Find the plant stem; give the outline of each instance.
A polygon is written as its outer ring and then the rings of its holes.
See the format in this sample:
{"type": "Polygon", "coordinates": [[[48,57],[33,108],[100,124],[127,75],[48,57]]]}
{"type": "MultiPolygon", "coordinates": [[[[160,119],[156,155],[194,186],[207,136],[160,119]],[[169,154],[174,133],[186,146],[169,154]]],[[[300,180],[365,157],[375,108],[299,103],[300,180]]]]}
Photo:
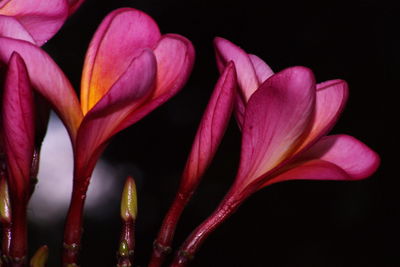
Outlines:
{"type": "Polygon", "coordinates": [[[135,245],[135,224],[134,220],[130,219],[126,221],[123,220],[122,233],[121,231],[120,244],[119,250],[117,253],[117,267],[128,267],[133,266],[133,260],[135,245]]]}
{"type": "Polygon", "coordinates": [[[81,244],[81,239],[83,224],[83,212],[86,195],[88,184],[89,179],[77,180],[79,179],[74,179],[74,183],[70,205],[66,220],[64,232],[64,238],[62,260],[63,266],[77,266],[79,251],[81,244]],[[75,182],[77,181],[84,181],[82,182],[75,182]]]}
{"type": "Polygon", "coordinates": [[[21,199],[15,198],[17,199],[12,198],[12,211],[11,236],[11,241],[9,245],[9,250],[10,266],[15,267],[26,266],[27,262],[27,248],[28,244],[27,239],[27,215],[26,213],[27,201],[21,199]]]}
{"type": "Polygon", "coordinates": [[[211,216],[210,216],[199,226],[193,231],[180,248],[180,249],[176,255],[172,264],[171,267],[183,267],[187,265],[194,256],[197,251],[208,236],[222,223],[234,213],[239,206],[241,202],[233,201],[232,199],[225,197],[225,198],[211,216]]]}
{"type": "Polygon", "coordinates": [[[190,199],[191,194],[184,194],[178,193],[175,198],[169,210],[164,219],[157,238],[154,242],[152,256],[148,267],[158,267],[162,265],[164,261],[166,256],[171,252],[171,245],[176,228],[177,224],[186,205],[190,199]]]}

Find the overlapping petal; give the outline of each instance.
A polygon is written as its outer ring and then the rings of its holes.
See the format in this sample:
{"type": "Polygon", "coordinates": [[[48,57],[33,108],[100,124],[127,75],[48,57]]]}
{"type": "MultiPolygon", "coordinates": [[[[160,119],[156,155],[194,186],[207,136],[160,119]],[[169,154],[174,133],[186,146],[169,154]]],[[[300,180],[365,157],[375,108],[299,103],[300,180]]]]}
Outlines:
{"type": "Polygon", "coordinates": [[[35,43],[35,41],[30,34],[25,28],[18,20],[13,17],[6,16],[2,15],[0,15],[0,36],[5,37],[28,41],[28,42],[35,43]]]}
{"type": "Polygon", "coordinates": [[[126,71],[120,77],[111,88],[89,112],[85,116],[79,129],[75,151],[76,163],[76,168],[91,172],[102,150],[103,146],[118,130],[127,117],[151,95],[154,89],[154,84],[156,73],[156,61],[154,55],[150,50],[147,49],[142,51],[141,55],[132,60],[126,71]]]}
{"type": "Polygon", "coordinates": [[[25,41],[18,40],[2,37],[0,37],[0,62],[6,63],[9,59],[14,51],[18,52],[24,60],[28,71],[31,82],[34,88],[51,103],[53,107],[66,125],[73,141],[75,139],[76,133],[83,116],[80,107],[79,103],[74,90],[69,81],[53,60],[42,50],[36,46],[25,41]]]}
{"type": "Polygon", "coordinates": [[[81,91],[81,102],[83,113],[86,114],[107,92],[125,71],[134,58],[138,56],[145,48],[153,48],[157,43],[160,38],[160,33],[158,27],[152,18],[140,11],[128,8],[123,8],[112,12],[105,18],[96,32],[90,44],[86,57],[82,76],[81,91]]]}
{"type": "Polygon", "coordinates": [[[199,180],[209,165],[216,152],[228,124],[232,110],[237,86],[236,75],[234,66],[231,62],[227,66],[218,81],[202,119],[193,144],[183,175],[182,182],[186,188],[192,188],[199,180]]]}
{"type": "Polygon", "coordinates": [[[134,112],[129,115],[121,126],[120,130],[129,126],[141,119],[160,105],[164,103],[181,90],[183,86],[187,81],[192,70],[195,54],[194,49],[190,41],[180,35],[172,34],[165,34],[159,41],[153,51],[157,61],[157,75],[154,93],[152,94],[150,99],[134,112]]]}
{"type": "Polygon", "coordinates": [[[309,69],[302,67],[293,67],[284,70],[274,75],[264,82],[256,92],[252,96],[247,104],[243,130],[241,158],[237,179],[237,183],[244,185],[251,183],[255,179],[264,175],[284,161],[292,153],[299,147],[310,129],[314,114],[315,100],[315,82],[313,74],[309,69]]]}
{"type": "Polygon", "coordinates": [[[286,167],[281,173],[272,179],[266,182],[264,186],[274,183],[289,180],[299,179],[318,180],[358,180],[369,176],[373,174],[379,166],[380,160],[379,156],[370,148],[355,138],[347,135],[333,135],[324,137],[321,139],[292,163],[286,167]]]}
{"type": "Polygon", "coordinates": [[[4,15],[16,18],[24,27],[28,31],[35,41],[37,45],[41,46],[55,34],[61,27],[67,18],[68,12],[68,3],[64,0],[32,0],[28,1],[24,0],[11,0],[7,1],[2,1],[0,8],[0,15],[4,15]]]}
{"type": "Polygon", "coordinates": [[[33,93],[28,76],[26,67],[21,57],[17,54],[13,53],[10,59],[5,82],[2,109],[2,114],[4,150],[6,155],[6,159],[10,178],[8,182],[14,197],[26,199],[29,186],[30,173],[34,148],[34,131],[35,127],[34,122],[34,102],[33,93]]]}
{"type": "Polygon", "coordinates": [[[221,72],[229,61],[233,61],[236,69],[239,86],[241,90],[242,96],[245,102],[247,102],[252,94],[257,90],[262,81],[259,81],[253,64],[248,55],[244,50],[225,39],[217,37],[214,41],[215,49],[216,51],[217,65],[220,71],[221,72]]]}

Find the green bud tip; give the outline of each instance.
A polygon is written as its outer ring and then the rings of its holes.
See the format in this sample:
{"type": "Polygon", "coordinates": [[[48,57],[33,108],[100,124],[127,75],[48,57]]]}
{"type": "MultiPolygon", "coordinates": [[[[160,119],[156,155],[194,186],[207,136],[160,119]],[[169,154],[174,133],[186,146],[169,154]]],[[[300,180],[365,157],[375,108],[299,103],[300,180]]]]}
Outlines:
{"type": "Polygon", "coordinates": [[[4,178],[0,180],[0,221],[3,223],[10,223],[11,221],[11,208],[10,204],[8,187],[7,182],[5,178],[4,178]]]}
{"type": "Polygon", "coordinates": [[[126,180],[122,195],[121,206],[121,218],[125,221],[131,219],[135,220],[137,215],[137,201],[136,186],[133,178],[129,176],[126,180]]]}
{"type": "Polygon", "coordinates": [[[39,248],[31,259],[30,263],[30,267],[42,267],[46,266],[46,264],[48,257],[48,247],[45,245],[39,248]]]}

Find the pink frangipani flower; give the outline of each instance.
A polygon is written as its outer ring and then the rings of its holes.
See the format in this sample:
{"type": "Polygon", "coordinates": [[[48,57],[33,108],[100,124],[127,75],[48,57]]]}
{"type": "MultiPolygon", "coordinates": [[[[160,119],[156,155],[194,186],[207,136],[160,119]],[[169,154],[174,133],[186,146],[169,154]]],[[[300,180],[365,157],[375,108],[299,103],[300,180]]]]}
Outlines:
{"type": "Polygon", "coordinates": [[[326,136],[327,132],[333,127],[346,102],[348,91],[347,83],[342,80],[334,80],[316,84],[312,71],[304,67],[292,67],[275,74],[271,70],[262,60],[253,55],[249,55],[235,45],[221,38],[217,38],[215,42],[218,65],[221,70],[228,62],[233,61],[236,68],[240,93],[237,97],[236,110],[236,116],[242,131],[242,141],[240,163],[235,182],[215,212],[201,225],[194,231],[182,246],[173,266],[184,266],[190,257],[196,251],[207,236],[221,223],[234,212],[247,197],[264,187],[282,181],[298,179],[325,180],[356,180],[368,177],[376,170],[379,164],[379,156],[364,144],[349,135],[338,135],[326,136]]]}
{"type": "Polygon", "coordinates": [[[68,4],[66,0],[4,0],[0,2],[0,36],[8,37],[27,41],[40,46],[47,42],[61,27],[64,23],[68,15],[68,4]]]}
{"type": "MultiPolygon", "coordinates": [[[[65,242],[67,247],[79,245],[80,241],[81,215],[85,195],[89,180],[97,160],[108,142],[113,135],[136,122],[177,93],[183,86],[188,78],[191,71],[194,59],[194,50],[190,41],[180,35],[172,34],[161,35],[157,25],[151,17],[140,11],[130,8],[123,8],[111,12],[103,21],[96,32],[90,44],[84,64],[81,86],[81,97],[79,101],[69,81],[57,66],[45,52],[27,42],[5,38],[0,38],[0,60],[6,61],[14,50],[19,52],[25,60],[33,86],[50,102],[65,124],[70,135],[74,151],[74,183],[73,198],[79,202],[71,205],[66,226],[72,228],[66,230],[65,242]]],[[[76,260],[72,258],[64,262],[71,264],[76,260]]]]}

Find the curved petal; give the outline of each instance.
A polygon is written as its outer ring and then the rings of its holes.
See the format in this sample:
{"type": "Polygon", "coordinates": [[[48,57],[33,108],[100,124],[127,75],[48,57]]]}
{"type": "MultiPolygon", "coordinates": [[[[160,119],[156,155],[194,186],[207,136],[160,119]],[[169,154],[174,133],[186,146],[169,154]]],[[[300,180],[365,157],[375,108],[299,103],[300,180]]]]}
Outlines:
{"type": "Polygon", "coordinates": [[[311,70],[303,67],[293,67],[284,70],[270,77],[252,96],[247,105],[243,129],[241,156],[240,166],[237,178],[237,183],[246,185],[250,183],[258,177],[263,176],[283,162],[288,159],[301,143],[308,132],[312,121],[315,104],[315,81],[311,70]]]}
{"type": "Polygon", "coordinates": [[[91,42],[88,50],[86,56],[83,70],[81,86],[81,102],[83,113],[86,114],[107,92],[126,70],[132,60],[136,57],[146,48],[153,48],[160,38],[160,33],[157,25],[151,17],[140,11],[130,8],[122,8],[111,12],[103,21],[96,32],[91,42]]]}
{"type": "Polygon", "coordinates": [[[316,99],[315,116],[312,127],[308,135],[301,146],[298,149],[296,153],[302,151],[311,145],[317,140],[328,133],[334,125],[342,112],[347,101],[348,95],[348,87],[347,83],[343,80],[330,80],[317,85],[316,99]]]}
{"type": "Polygon", "coordinates": [[[299,179],[318,180],[357,180],[366,178],[374,173],[378,167],[380,162],[380,158],[374,151],[358,140],[353,137],[346,135],[333,135],[324,137],[315,144],[307,151],[286,168],[287,170],[267,182],[264,186],[270,184],[287,180],[299,179]]]}
{"type": "Polygon", "coordinates": [[[77,129],[82,119],[82,114],[77,97],[70,83],[63,73],[56,64],[43,50],[32,44],[24,41],[1,37],[0,38],[0,62],[7,62],[14,51],[18,52],[24,60],[27,67],[31,82],[35,90],[36,90],[50,102],[65,124],[73,141],[74,141],[77,129]]]}
{"type": "Polygon", "coordinates": [[[95,106],[87,113],[83,120],[79,129],[75,148],[76,168],[78,171],[78,177],[87,178],[86,175],[79,174],[79,170],[91,173],[104,145],[118,130],[121,123],[125,120],[128,115],[149,97],[154,86],[156,71],[156,62],[153,53],[149,50],[144,50],[141,55],[134,59],[128,67],[125,73],[120,76],[120,78],[95,106]]]}
{"type": "Polygon", "coordinates": [[[15,39],[24,40],[32,43],[35,44],[34,40],[30,34],[18,20],[13,17],[6,16],[0,15],[0,36],[5,37],[7,37],[15,39]]]}
{"type": "Polygon", "coordinates": [[[213,93],[200,123],[199,129],[197,131],[190,155],[186,164],[182,179],[181,187],[190,193],[197,184],[212,160],[220,143],[230,119],[233,106],[234,98],[237,85],[235,69],[233,63],[229,63],[217,83],[213,93]]]}
{"type": "Polygon", "coordinates": [[[5,81],[2,110],[3,136],[4,146],[9,174],[9,186],[14,196],[25,199],[28,197],[30,173],[32,162],[34,147],[35,130],[34,117],[34,104],[33,93],[25,65],[21,57],[14,52],[11,57],[5,81]]]}
{"type": "Polygon", "coordinates": [[[254,67],[255,72],[258,80],[260,84],[264,82],[267,79],[274,74],[274,73],[270,67],[261,59],[257,56],[252,54],[250,54],[248,55],[254,67]]]}
{"type": "Polygon", "coordinates": [[[32,0],[28,1],[24,0],[10,0],[5,5],[0,8],[0,14],[15,17],[33,37],[37,45],[41,46],[51,38],[61,27],[67,18],[68,12],[68,6],[66,0],[32,0]]]}
{"type": "Polygon", "coordinates": [[[190,41],[183,37],[175,34],[167,34],[162,37],[154,51],[157,61],[157,68],[156,87],[154,92],[150,99],[142,106],[137,110],[130,114],[126,121],[120,126],[120,130],[129,126],[141,119],[160,105],[164,103],[181,90],[181,89],[189,78],[193,65],[195,56],[194,49],[190,41]]]}
{"type": "Polygon", "coordinates": [[[221,72],[229,61],[233,61],[237,72],[238,83],[240,87],[243,99],[245,103],[249,100],[250,96],[255,92],[261,83],[258,79],[256,73],[254,66],[247,53],[239,47],[227,40],[219,37],[214,38],[214,44],[216,52],[217,64],[220,71],[221,72]]]}

